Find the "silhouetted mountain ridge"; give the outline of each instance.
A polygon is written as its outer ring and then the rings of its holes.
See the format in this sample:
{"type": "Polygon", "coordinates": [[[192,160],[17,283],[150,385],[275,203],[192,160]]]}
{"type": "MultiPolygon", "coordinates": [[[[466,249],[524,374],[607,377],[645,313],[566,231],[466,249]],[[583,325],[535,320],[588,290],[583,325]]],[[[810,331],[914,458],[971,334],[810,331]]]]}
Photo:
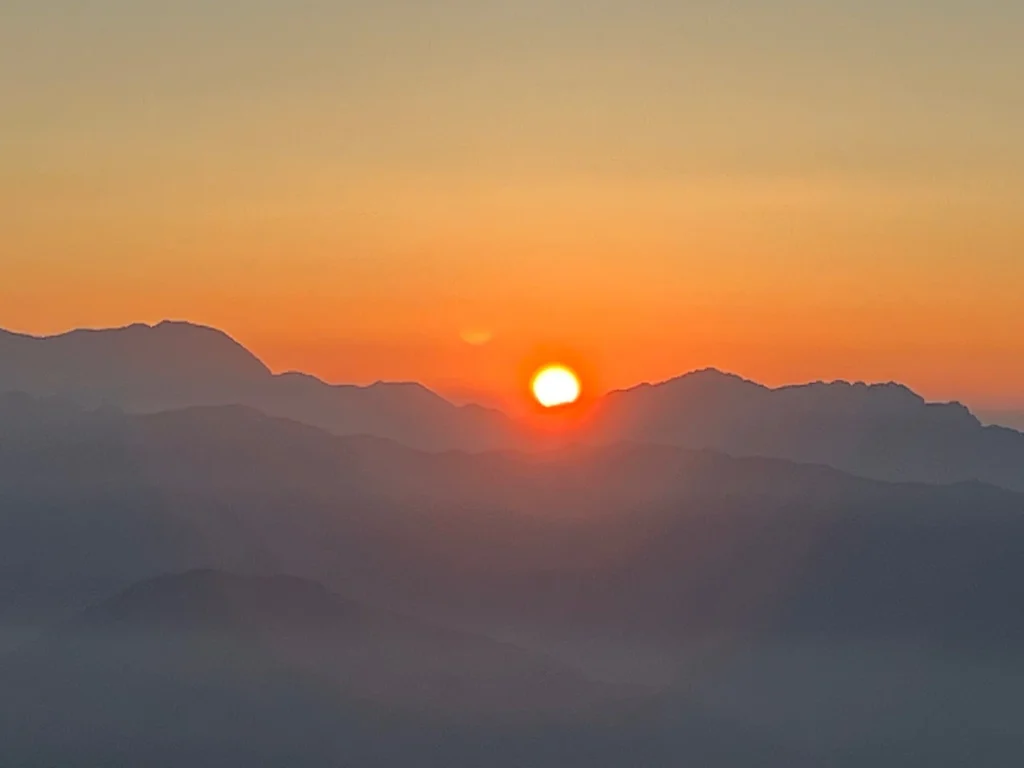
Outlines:
{"type": "MultiPolygon", "coordinates": [[[[660,397],[684,397],[699,394],[723,398],[761,398],[765,401],[784,398],[804,408],[862,408],[876,410],[892,409],[897,412],[908,407],[918,407],[928,405],[925,399],[906,386],[896,382],[870,383],[839,380],[826,382],[821,380],[804,384],[791,384],[778,387],[770,387],[734,374],[714,368],[707,368],[691,372],[659,383],[646,383],[609,393],[608,399],[623,399],[632,395],[655,393],[660,397]]],[[[960,403],[930,404],[942,408],[952,408],[969,414],[969,410],[960,403]]]]}
{"type": "Polygon", "coordinates": [[[988,410],[978,413],[983,422],[989,425],[999,426],[1018,431],[1024,430],[1024,410],[988,410]]]}
{"type": "Polygon", "coordinates": [[[226,396],[236,390],[244,391],[254,381],[270,375],[269,369],[250,352],[222,331],[185,322],[164,321],[156,325],[135,324],[123,328],[104,330],[76,330],[57,336],[42,338],[4,332],[0,336],[0,382],[5,390],[23,390],[34,394],[65,395],[89,403],[108,403],[147,409],[166,405],[184,405],[196,397],[226,396]]]}
{"type": "MultiPolygon", "coordinates": [[[[610,393],[596,402],[575,430],[561,433],[558,440],[607,444],[625,441],[658,443],[746,456],[762,456],[829,465],[854,474],[884,480],[941,483],[975,480],[1024,491],[1024,434],[1000,427],[985,427],[960,403],[929,403],[904,385],[825,382],[771,388],[711,368],[663,382],[610,393]]],[[[82,331],[41,339],[15,334],[0,335],[0,392],[18,390],[39,396],[57,396],[90,406],[104,405],[132,412],[150,412],[192,406],[244,405],[343,435],[372,434],[427,451],[527,448],[549,443],[552,437],[512,420],[501,412],[472,405],[458,407],[418,383],[378,383],[367,386],[331,385],[302,372],[273,375],[257,358],[220,331],[184,323],[163,323],[154,327],[139,325],[108,331],[82,331]]]]}
{"type": "Polygon", "coordinates": [[[588,433],[591,440],[607,443],[629,440],[716,450],[739,456],[771,456],[797,461],[827,464],[863,476],[893,481],[952,482],[976,479],[1016,489],[1024,489],[1024,434],[995,427],[986,427],[960,403],[929,403],[904,385],[893,383],[876,384],[827,382],[771,388],[709,368],[658,384],[612,392],[600,402],[588,433]]]}
{"type": "Polygon", "coordinates": [[[169,321],[153,326],[138,324],[119,329],[74,331],[58,336],[40,338],[4,332],[0,336],[0,392],[21,391],[40,396],[60,396],[91,407],[100,405],[115,406],[134,412],[149,412],[193,406],[243,404],[345,435],[371,434],[398,440],[430,451],[457,448],[482,449],[518,444],[521,438],[515,425],[499,411],[456,406],[416,382],[377,383],[366,386],[328,384],[308,374],[292,372],[275,376],[258,358],[225,333],[205,326],[169,321]]]}

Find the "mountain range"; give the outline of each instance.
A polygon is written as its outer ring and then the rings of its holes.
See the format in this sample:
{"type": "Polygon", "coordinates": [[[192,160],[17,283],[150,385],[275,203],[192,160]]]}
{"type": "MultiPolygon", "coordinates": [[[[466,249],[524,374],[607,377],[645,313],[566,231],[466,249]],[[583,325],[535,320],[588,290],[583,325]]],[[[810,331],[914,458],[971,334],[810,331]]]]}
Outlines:
{"type": "Polygon", "coordinates": [[[772,389],[712,370],[609,394],[580,413],[562,441],[536,440],[530,428],[492,410],[456,407],[416,384],[336,387],[299,374],[277,376],[221,332],[180,323],[43,338],[0,335],[0,765],[319,766],[672,767],[683,764],[739,766],[1005,766],[1024,762],[1024,494],[1021,489],[1020,432],[983,426],[963,406],[930,404],[900,385],[820,384],[772,389]]]}
{"type": "MultiPolygon", "coordinates": [[[[716,370],[705,370],[660,383],[611,393],[594,403],[577,428],[563,435],[563,441],[600,445],[628,441],[714,450],[742,456],[762,456],[829,465],[860,476],[893,481],[950,482],[976,480],[1024,491],[1024,434],[1008,428],[984,425],[960,403],[932,404],[898,384],[817,383],[773,389],[716,370]]],[[[531,429],[498,411],[473,405],[457,407],[419,384],[330,385],[303,373],[274,374],[255,356],[221,331],[189,324],[168,322],[99,331],[82,330],[44,339],[0,331],[0,392],[20,391],[37,396],[60,396],[89,407],[104,405],[145,413],[193,406],[244,405],[343,435],[363,434],[391,439],[425,451],[463,450],[472,451],[535,447],[538,439],[531,429]]]]}
{"type": "Polygon", "coordinates": [[[975,764],[1008,765],[1024,754],[1024,621],[1024,495],[975,482],[944,486],[874,481],[820,466],[660,445],[568,446],[544,452],[423,452],[380,437],[342,436],[236,405],[136,414],[19,394],[0,397],[0,627],[25,630],[18,646],[0,657],[0,762],[21,765],[272,765],[354,761],[362,765],[620,766],[639,759],[646,765],[956,765],[988,753],[975,764]]]}
{"type": "Polygon", "coordinates": [[[213,407],[146,415],[84,411],[16,395],[0,399],[0,551],[9,599],[0,605],[9,623],[40,621],[75,609],[140,579],[198,567],[293,574],[325,582],[355,597],[471,627],[572,625],[600,631],[610,624],[652,638],[702,638],[719,632],[864,633],[872,636],[933,638],[934,643],[998,653],[1024,640],[1018,605],[1024,580],[1024,496],[974,482],[947,486],[882,483],[817,466],[652,445],[575,446],[542,453],[426,453],[373,437],[341,437],[242,407],[213,407]]]}
{"type": "Polygon", "coordinates": [[[705,370],[656,385],[646,385],[609,395],[600,403],[594,431],[601,441],[634,440],[716,450],[736,455],[761,455],[832,466],[861,476],[893,481],[944,482],[978,480],[1020,490],[1024,489],[1024,435],[1008,428],[984,425],[964,406],[957,403],[929,403],[903,385],[835,382],[771,388],[713,370],[705,370]]]}
{"type": "Polygon", "coordinates": [[[514,444],[516,427],[502,413],[472,405],[458,407],[416,383],[379,383],[369,386],[331,385],[302,373],[273,374],[258,358],[221,331],[188,323],[164,322],[154,326],[139,324],[113,330],[79,330],[53,337],[40,338],[0,331],[0,392],[24,392],[40,396],[60,396],[89,407],[113,406],[132,412],[152,412],[199,405],[245,405],[343,434],[372,434],[430,450],[461,449],[480,450],[514,444]]]}

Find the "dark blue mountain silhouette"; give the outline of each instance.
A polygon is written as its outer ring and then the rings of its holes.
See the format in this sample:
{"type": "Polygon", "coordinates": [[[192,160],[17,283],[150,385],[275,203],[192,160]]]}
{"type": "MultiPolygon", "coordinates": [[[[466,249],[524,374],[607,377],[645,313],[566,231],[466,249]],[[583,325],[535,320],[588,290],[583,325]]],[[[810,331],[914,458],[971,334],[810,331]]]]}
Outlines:
{"type": "Polygon", "coordinates": [[[960,403],[931,404],[904,386],[894,383],[870,385],[843,382],[817,383],[773,389],[717,370],[704,370],[665,382],[612,393],[601,401],[591,431],[591,439],[610,443],[625,440],[710,449],[740,456],[766,456],[833,466],[863,476],[893,481],[950,482],[976,480],[1024,490],[1024,434],[1002,427],[986,427],[960,403]]]}
{"type": "MultiPolygon", "coordinates": [[[[715,450],[735,455],[773,457],[828,465],[870,478],[944,483],[978,480],[1024,491],[1024,435],[1008,428],[985,426],[960,403],[932,404],[902,385],[832,382],[771,389],[733,375],[707,369],[659,384],[611,393],[594,404],[587,427],[564,436],[564,440],[605,444],[623,441],[646,442],[715,450]]],[[[191,406],[241,404],[345,435],[365,434],[388,438],[422,450],[528,448],[538,439],[500,412],[473,405],[458,407],[416,383],[380,383],[366,387],[327,384],[304,373],[273,374],[254,356],[222,332],[181,322],[103,331],[75,331],[58,337],[38,338],[0,332],[0,391],[22,391],[38,396],[58,395],[88,406],[106,404],[137,413],[191,406]]]]}
{"type": "Polygon", "coordinates": [[[0,392],[21,391],[40,396],[61,396],[87,406],[108,405],[135,412],[150,412],[191,406],[237,404],[253,406],[271,415],[284,416],[342,434],[370,434],[394,439],[429,451],[455,448],[486,449],[516,443],[515,427],[502,413],[477,406],[457,407],[417,383],[379,383],[369,386],[331,385],[309,375],[294,373],[275,375],[251,353],[221,331],[183,322],[164,322],[154,326],[138,324],[119,329],[74,331],[60,336],[40,338],[0,331],[0,392]]]}

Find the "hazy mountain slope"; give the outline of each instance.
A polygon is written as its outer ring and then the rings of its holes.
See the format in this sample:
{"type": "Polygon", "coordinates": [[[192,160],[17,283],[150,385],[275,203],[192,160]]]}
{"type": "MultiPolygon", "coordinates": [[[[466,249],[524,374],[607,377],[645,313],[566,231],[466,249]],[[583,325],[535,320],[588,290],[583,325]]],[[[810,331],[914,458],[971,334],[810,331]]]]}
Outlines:
{"type": "Polygon", "coordinates": [[[0,625],[56,622],[141,580],[200,566],[316,579],[374,609],[348,635],[351,603],[338,604],[320,588],[288,579],[225,592],[181,611],[182,580],[147,582],[0,664],[0,744],[14,765],[318,765],[347,758],[361,766],[1015,765],[1024,751],[1024,496],[973,482],[950,486],[878,483],[822,467],[653,445],[570,448],[543,454],[420,453],[384,439],[342,438],[245,408],[201,408],[155,414],[88,413],[55,401],[0,397],[0,625]],[[527,691],[548,690],[531,657],[483,641],[450,644],[423,628],[437,623],[505,638],[601,679],[638,680],[662,690],[658,697],[566,719],[546,714],[538,723],[470,719],[444,725],[395,712],[393,702],[423,703],[444,669],[473,681],[442,693],[460,703],[482,687],[524,693],[482,669],[523,670],[527,691]],[[364,631],[388,611],[421,616],[396,632],[364,631]],[[209,644],[228,616],[227,644],[209,644]],[[132,626],[128,649],[109,636],[132,626]],[[134,631],[159,626],[154,646],[134,631]],[[195,633],[166,633],[167,625],[200,627],[195,633]],[[345,676],[357,655],[367,674],[345,676]]]}
{"type": "Polygon", "coordinates": [[[373,766],[595,766],[704,764],[738,766],[906,766],[1009,765],[1024,757],[1024,723],[1017,715],[1024,700],[1024,665],[941,657],[915,644],[891,648],[845,644],[763,645],[709,654],[662,694],[596,705],[595,688],[517,651],[340,600],[315,583],[284,577],[247,578],[206,571],[164,577],[135,586],[23,650],[0,658],[0,760],[21,766],[136,764],[176,766],[318,765],[338,761],[373,766]],[[512,683],[512,702],[534,701],[534,709],[516,714],[464,706],[482,693],[489,704],[512,683]],[[592,705],[559,712],[552,709],[551,690],[566,692],[566,683],[592,705]]]}
{"type": "Polygon", "coordinates": [[[921,642],[883,643],[831,642],[823,638],[812,642],[768,643],[733,653],[724,653],[689,672],[668,697],[678,696],[755,733],[768,733],[799,750],[827,756],[821,764],[859,766],[973,765],[996,766],[1016,764],[1024,755],[1024,658],[991,658],[939,652],[921,642]]]}
{"type": "MultiPolygon", "coordinates": [[[[6,594],[0,608],[10,623],[73,607],[157,572],[209,566],[234,570],[290,572],[323,580],[355,595],[483,626],[528,625],[674,639],[724,632],[921,638],[932,644],[1000,653],[1024,640],[1024,622],[1016,608],[1024,599],[1024,496],[977,484],[938,487],[862,480],[827,468],[653,446],[567,449],[545,454],[428,454],[370,438],[344,438],[240,408],[202,409],[143,416],[73,414],[62,427],[45,403],[36,403],[41,427],[0,432],[0,559],[6,594]]],[[[31,407],[21,402],[7,421],[26,420],[31,407]]]]}
{"type": "Polygon", "coordinates": [[[647,754],[650,765],[669,765],[675,759],[764,759],[769,739],[754,738],[694,711],[679,719],[671,733],[660,722],[640,723],[619,715],[607,692],[526,652],[341,600],[316,583],[285,577],[248,578],[204,570],[143,582],[84,613],[73,622],[19,652],[0,658],[0,761],[24,766],[121,764],[231,766],[353,764],[375,766],[617,766],[632,756],[647,754]],[[601,699],[608,702],[607,715],[593,708],[601,699]],[[638,743],[652,735],[661,737],[647,746],[638,743]]]}
{"type": "MultiPolygon", "coordinates": [[[[90,608],[43,643],[72,644],[108,649],[125,648],[123,658],[156,668],[187,646],[198,649],[226,644],[243,655],[253,653],[256,665],[273,663],[333,687],[351,698],[384,704],[395,709],[420,710],[455,716],[460,713],[572,710],[617,693],[588,683],[544,657],[507,645],[340,598],[315,581],[285,576],[241,576],[213,570],[197,570],[139,582],[117,596],[90,608]]],[[[217,672],[213,669],[183,670],[175,676],[217,672]]]]}
{"type": "Polygon", "coordinates": [[[75,331],[59,336],[40,338],[0,331],[0,393],[21,391],[38,396],[60,396],[87,406],[110,405],[134,412],[150,412],[192,406],[239,404],[317,426],[342,435],[370,434],[397,440],[429,451],[452,448],[483,449],[513,445],[520,439],[514,425],[500,412],[473,406],[457,407],[418,384],[377,384],[367,387],[329,385],[309,375],[292,373],[275,376],[255,356],[221,331],[187,323],[166,322],[153,326],[138,324],[126,328],[92,331],[75,331]]]}
{"type": "Polygon", "coordinates": [[[765,456],[825,464],[864,476],[893,481],[948,482],[978,480],[1024,491],[1024,434],[1000,427],[984,427],[962,404],[932,404],[898,384],[869,385],[840,382],[813,384],[772,389],[737,377],[708,369],[656,385],[646,385],[610,394],[600,403],[589,433],[590,439],[608,443],[629,440],[711,449],[742,456],[765,456]]]}

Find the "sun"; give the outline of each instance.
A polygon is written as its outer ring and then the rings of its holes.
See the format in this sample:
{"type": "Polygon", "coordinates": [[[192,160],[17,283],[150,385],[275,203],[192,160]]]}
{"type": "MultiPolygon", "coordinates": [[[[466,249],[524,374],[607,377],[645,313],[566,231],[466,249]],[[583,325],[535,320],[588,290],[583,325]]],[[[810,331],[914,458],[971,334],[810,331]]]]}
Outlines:
{"type": "Polygon", "coordinates": [[[575,372],[563,365],[548,365],[539,370],[535,375],[532,381],[531,388],[535,398],[544,407],[551,408],[576,402],[581,395],[581,387],[579,379],[575,372]]]}

